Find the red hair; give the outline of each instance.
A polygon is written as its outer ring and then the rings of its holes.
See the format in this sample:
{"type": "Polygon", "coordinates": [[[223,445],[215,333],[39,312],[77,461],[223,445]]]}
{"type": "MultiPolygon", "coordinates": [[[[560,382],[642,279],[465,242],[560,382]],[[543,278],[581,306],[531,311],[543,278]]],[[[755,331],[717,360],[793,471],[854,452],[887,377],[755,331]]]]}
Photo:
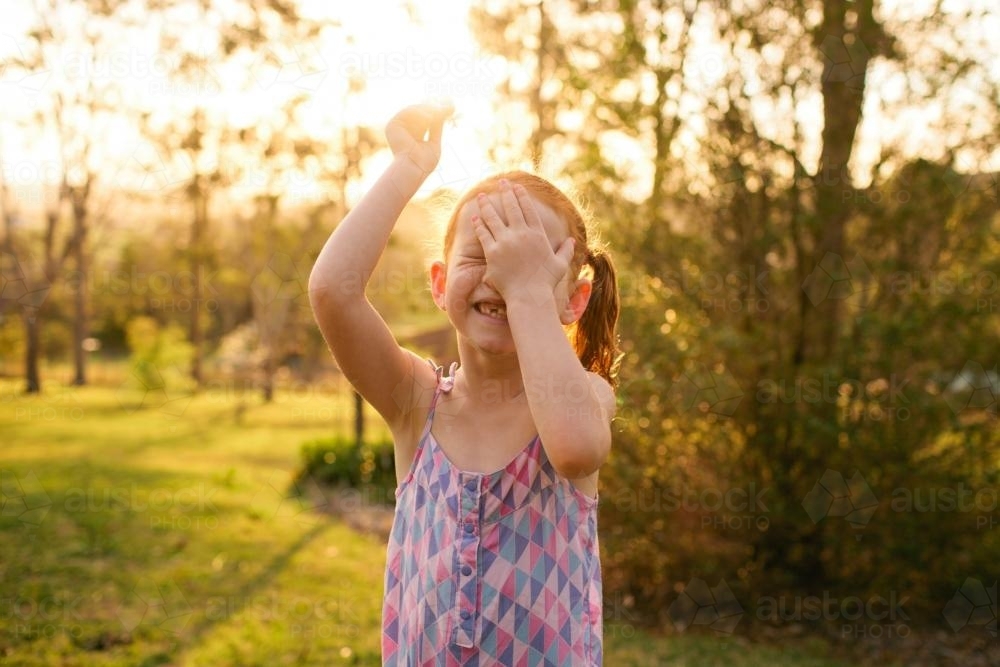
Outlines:
{"type": "Polygon", "coordinates": [[[522,185],[532,197],[548,206],[566,222],[570,234],[576,241],[571,271],[578,276],[585,266],[590,268],[592,281],[592,294],[587,307],[579,320],[568,327],[568,334],[578,357],[585,368],[600,375],[616,388],[618,366],[621,357],[616,330],[620,307],[615,268],[610,256],[602,247],[591,247],[586,222],[578,207],[561,191],[550,182],[536,175],[521,171],[510,171],[489,177],[474,186],[458,200],[447,223],[444,240],[444,254],[448,257],[455,237],[457,220],[462,207],[479,193],[499,192],[501,179],[522,185]]]}

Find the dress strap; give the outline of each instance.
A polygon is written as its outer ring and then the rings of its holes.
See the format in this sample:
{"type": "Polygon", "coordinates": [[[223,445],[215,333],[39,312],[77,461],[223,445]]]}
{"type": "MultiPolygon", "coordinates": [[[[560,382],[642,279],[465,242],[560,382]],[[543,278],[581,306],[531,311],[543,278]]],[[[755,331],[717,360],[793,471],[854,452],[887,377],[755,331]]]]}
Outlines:
{"type": "Polygon", "coordinates": [[[438,399],[442,393],[448,393],[453,389],[455,381],[455,374],[458,366],[458,362],[453,362],[449,367],[447,376],[444,373],[444,367],[436,364],[433,360],[427,359],[428,362],[435,371],[437,377],[435,390],[426,419],[422,437],[425,437],[430,430],[435,412],[438,399]]]}

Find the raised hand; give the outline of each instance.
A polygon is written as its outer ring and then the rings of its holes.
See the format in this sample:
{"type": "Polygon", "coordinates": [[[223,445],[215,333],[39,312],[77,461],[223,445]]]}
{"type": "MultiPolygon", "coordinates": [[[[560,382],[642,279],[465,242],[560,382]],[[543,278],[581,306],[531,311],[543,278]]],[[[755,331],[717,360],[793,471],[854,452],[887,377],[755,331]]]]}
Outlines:
{"type": "Polygon", "coordinates": [[[519,297],[528,297],[536,304],[542,304],[554,297],[556,306],[561,309],[569,298],[571,283],[569,272],[575,240],[568,236],[554,252],[536,207],[523,186],[501,181],[500,195],[504,216],[500,216],[489,198],[481,193],[477,198],[478,214],[473,217],[475,232],[484,250],[487,267],[485,280],[495,287],[506,302],[519,297]]]}
{"type": "Polygon", "coordinates": [[[386,128],[386,138],[395,157],[407,157],[426,175],[433,171],[437,165],[441,155],[441,140],[443,124],[453,114],[454,109],[450,104],[442,105],[421,104],[404,108],[389,121],[386,128]]]}

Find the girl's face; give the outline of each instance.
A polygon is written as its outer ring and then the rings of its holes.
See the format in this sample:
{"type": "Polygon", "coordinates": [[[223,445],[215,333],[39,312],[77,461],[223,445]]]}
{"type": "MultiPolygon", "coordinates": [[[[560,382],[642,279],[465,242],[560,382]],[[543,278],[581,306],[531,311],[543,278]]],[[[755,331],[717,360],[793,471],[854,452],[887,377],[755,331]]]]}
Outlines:
{"type": "MultiPolygon", "coordinates": [[[[491,354],[509,354],[516,351],[505,313],[505,305],[498,291],[485,280],[486,262],[484,251],[473,229],[472,216],[479,212],[475,202],[469,202],[462,207],[456,220],[453,242],[445,263],[437,262],[431,267],[432,291],[436,304],[446,311],[460,338],[464,338],[476,348],[491,354]]],[[[550,208],[539,200],[532,198],[554,253],[569,234],[567,223],[550,208]]],[[[498,192],[488,195],[493,206],[503,218],[503,207],[498,192]]]]}

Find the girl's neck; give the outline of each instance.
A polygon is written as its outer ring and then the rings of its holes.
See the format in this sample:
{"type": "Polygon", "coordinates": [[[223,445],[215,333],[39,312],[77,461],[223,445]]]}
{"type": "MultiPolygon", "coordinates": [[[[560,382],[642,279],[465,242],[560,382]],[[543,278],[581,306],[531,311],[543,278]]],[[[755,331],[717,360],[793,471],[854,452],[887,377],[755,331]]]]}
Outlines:
{"type": "Polygon", "coordinates": [[[460,366],[456,374],[456,388],[464,395],[476,403],[493,404],[517,400],[524,396],[524,384],[516,355],[489,355],[476,350],[460,349],[460,366]]]}

